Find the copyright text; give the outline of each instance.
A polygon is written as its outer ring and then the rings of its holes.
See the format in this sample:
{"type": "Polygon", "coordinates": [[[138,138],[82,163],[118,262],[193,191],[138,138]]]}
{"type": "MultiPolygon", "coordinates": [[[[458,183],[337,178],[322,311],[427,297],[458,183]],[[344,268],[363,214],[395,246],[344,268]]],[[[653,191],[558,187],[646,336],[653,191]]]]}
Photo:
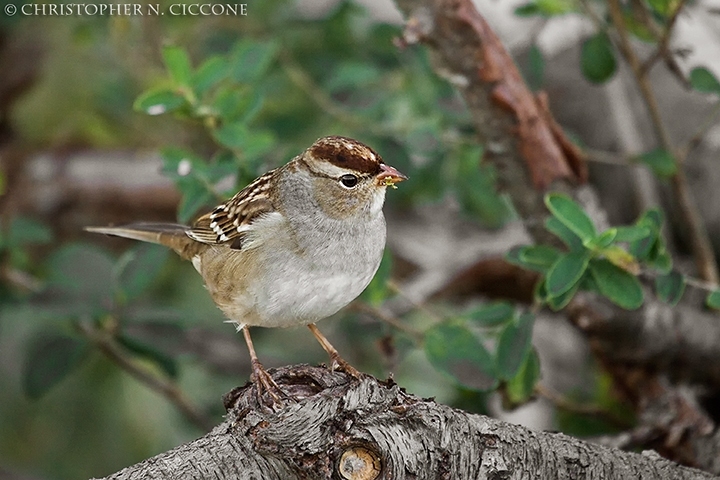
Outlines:
{"type": "Polygon", "coordinates": [[[247,4],[195,3],[186,4],[182,3],[172,4],[164,8],[159,4],[121,3],[27,3],[20,6],[8,3],[4,8],[4,13],[9,16],[19,14],[25,16],[161,16],[166,14],[173,16],[247,16],[247,4]]]}

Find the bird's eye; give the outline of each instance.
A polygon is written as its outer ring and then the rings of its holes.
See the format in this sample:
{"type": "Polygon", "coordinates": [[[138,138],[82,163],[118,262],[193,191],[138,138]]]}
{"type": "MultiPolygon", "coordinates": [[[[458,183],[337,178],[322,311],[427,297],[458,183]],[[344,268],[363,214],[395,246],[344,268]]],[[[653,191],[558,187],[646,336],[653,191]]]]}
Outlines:
{"type": "Polygon", "coordinates": [[[341,184],[346,188],[351,189],[355,187],[358,183],[358,177],[354,175],[350,174],[346,174],[342,176],[341,175],[340,180],[341,184]]]}

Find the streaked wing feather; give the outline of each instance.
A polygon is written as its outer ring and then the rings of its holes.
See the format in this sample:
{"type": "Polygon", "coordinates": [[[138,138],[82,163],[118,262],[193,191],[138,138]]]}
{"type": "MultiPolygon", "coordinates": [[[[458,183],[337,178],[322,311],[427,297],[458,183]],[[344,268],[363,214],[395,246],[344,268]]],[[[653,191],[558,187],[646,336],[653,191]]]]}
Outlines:
{"type": "Polygon", "coordinates": [[[198,218],[188,233],[190,237],[197,241],[209,244],[226,244],[232,248],[239,249],[242,244],[242,239],[248,229],[255,219],[264,214],[272,212],[275,208],[269,197],[269,191],[271,187],[271,180],[276,170],[271,170],[254,181],[226,202],[218,206],[212,211],[198,218]]]}

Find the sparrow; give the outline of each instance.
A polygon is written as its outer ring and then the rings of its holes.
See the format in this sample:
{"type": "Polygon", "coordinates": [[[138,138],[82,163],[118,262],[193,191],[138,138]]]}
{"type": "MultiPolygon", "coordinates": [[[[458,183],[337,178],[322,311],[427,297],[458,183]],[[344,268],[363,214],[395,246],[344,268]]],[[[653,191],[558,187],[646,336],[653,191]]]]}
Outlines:
{"type": "Polygon", "coordinates": [[[377,152],[357,140],[340,136],[328,136],[319,139],[288,163],[259,177],[227,201],[200,217],[190,226],[167,223],[136,223],[114,227],[87,227],[90,232],[113,235],[167,246],[192,263],[203,279],[208,292],[221,311],[244,334],[252,364],[252,377],[260,395],[266,390],[275,402],[280,402],[283,393],[259,361],[249,331],[249,327],[287,327],[306,324],[331,359],[331,368],[342,370],[357,378],[361,374],[345,361],[315,325],[317,321],[333,315],[360,295],[373,278],[379,266],[386,243],[386,224],[382,209],[387,188],[408,178],[385,162],[377,152]]]}

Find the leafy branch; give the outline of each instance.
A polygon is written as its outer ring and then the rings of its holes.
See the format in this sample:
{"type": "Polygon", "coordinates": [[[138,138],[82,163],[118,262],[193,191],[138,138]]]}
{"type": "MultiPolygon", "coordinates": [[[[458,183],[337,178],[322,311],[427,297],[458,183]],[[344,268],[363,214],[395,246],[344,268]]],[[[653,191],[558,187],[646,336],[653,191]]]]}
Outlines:
{"type": "Polygon", "coordinates": [[[535,301],[556,311],[565,308],[579,291],[590,291],[602,295],[623,309],[632,310],[638,309],[644,302],[643,288],[640,280],[643,275],[654,279],[655,292],[659,299],[673,306],[681,300],[687,284],[706,290],[706,304],[713,308],[720,308],[720,292],[715,284],[690,278],[672,269],[672,259],[661,236],[663,216],[659,210],[652,209],[644,213],[634,225],[611,227],[601,232],[597,231],[592,221],[578,204],[563,194],[552,193],[545,196],[545,203],[552,215],[545,220],[545,228],[565,244],[566,252],[547,245],[520,246],[512,249],[506,256],[507,260],[518,266],[539,272],[542,276],[535,289],[535,301]]]}
{"type": "Polygon", "coordinates": [[[215,426],[214,422],[197,408],[178,386],[175,382],[152,373],[141,365],[121,348],[112,335],[105,331],[97,328],[90,322],[81,321],[76,324],[80,332],[109,359],[140,382],[161,395],[177,408],[186,418],[198,428],[204,431],[209,431],[215,426]]]}
{"type": "Polygon", "coordinates": [[[92,348],[98,350],[120,368],[151,389],[159,393],[180,411],[191,423],[206,431],[214,426],[212,420],[199,410],[178,386],[174,379],[178,374],[178,368],[174,359],[156,347],[125,332],[124,327],[131,318],[130,309],[148,289],[160,272],[168,253],[163,247],[140,244],[115,260],[100,249],[75,243],[58,249],[46,261],[47,277],[33,299],[39,316],[51,318],[56,322],[62,320],[67,329],[43,329],[31,341],[23,370],[24,389],[30,398],[39,398],[83,364],[92,348]]]}
{"type": "MultiPolygon", "coordinates": [[[[716,284],[720,282],[716,260],[706,228],[690,192],[683,168],[685,158],[679,156],[681,152],[677,151],[673,144],[661,115],[657,99],[649,80],[648,73],[630,44],[628,28],[618,0],[608,0],[608,12],[619,35],[619,50],[630,66],[644,101],[649,112],[656,136],[664,150],[675,157],[677,168],[675,173],[671,178],[672,185],[682,213],[682,219],[688,232],[698,270],[702,279],[716,284]]],[[[668,38],[684,2],[680,2],[676,9],[672,13],[663,38],[668,38]]]]}

